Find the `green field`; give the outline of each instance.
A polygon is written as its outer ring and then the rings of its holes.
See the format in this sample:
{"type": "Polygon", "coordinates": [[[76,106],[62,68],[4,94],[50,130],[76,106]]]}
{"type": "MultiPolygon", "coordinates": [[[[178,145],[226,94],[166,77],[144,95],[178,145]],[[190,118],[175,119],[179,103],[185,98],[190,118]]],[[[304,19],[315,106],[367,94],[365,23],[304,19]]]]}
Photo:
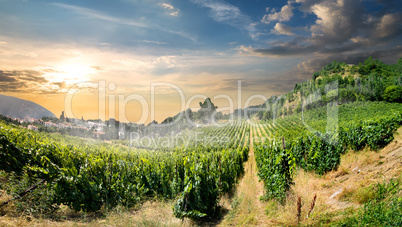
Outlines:
{"type": "MultiPolygon", "coordinates": [[[[58,210],[68,208],[84,216],[92,213],[105,214],[110,210],[120,207],[136,209],[148,201],[173,201],[173,216],[181,219],[188,218],[202,224],[205,220],[213,221],[225,215],[220,202],[229,196],[234,208],[239,204],[240,195],[235,193],[243,176],[247,174],[247,179],[253,179],[249,174],[257,175],[264,185],[262,200],[284,204],[292,199],[292,190],[296,176],[303,171],[319,179],[334,171],[338,171],[342,158],[354,152],[377,151],[389,145],[394,139],[395,132],[402,126],[402,106],[397,95],[401,90],[399,86],[402,60],[396,65],[389,66],[371,59],[368,63],[372,72],[363,71],[337,62],[331,63],[307,82],[296,85],[294,90],[281,97],[273,97],[260,105],[258,111],[250,107],[251,114],[228,115],[220,120],[226,123],[219,127],[206,124],[201,127],[184,127],[176,133],[164,133],[162,137],[149,126],[147,136],[105,141],[75,137],[57,133],[35,132],[4,121],[0,121],[0,184],[1,208],[10,205],[18,215],[49,218],[58,210]],[[319,99],[303,105],[303,95],[315,94],[319,99]],[[336,92],[328,88],[336,81],[336,92]],[[245,162],[249,164],[249,172],[245,173],[245,162]],[[349,73],[342,77],[337,73],[349,73]],[[247,162],[253,156],[253,162],[247,162]],[[339,91],[339,96],[332,96],[339,91]],[[385,74],[381,78],[379,72],[385,74]]],[[[377,194],[370,197],[356,215],[349,214],[334,225],[371,225],[376,222],[375,215],[384,220],[401,210],[401,202],[399,180],[389,183],[379,184],[373,189],[377,194]]],[[[390,219],[390,226],[402,224],[400,218],[390,219]]],[[[205,112],[199,120],[206,120],[210,113],[205,112]]],[[[349,172],[343,168],[341,175],[349,172]]],[[[253,195],[256,204],[258,195],[253,195]]],[[[235,216],[233,210],[229,217],[235,216]]]]}

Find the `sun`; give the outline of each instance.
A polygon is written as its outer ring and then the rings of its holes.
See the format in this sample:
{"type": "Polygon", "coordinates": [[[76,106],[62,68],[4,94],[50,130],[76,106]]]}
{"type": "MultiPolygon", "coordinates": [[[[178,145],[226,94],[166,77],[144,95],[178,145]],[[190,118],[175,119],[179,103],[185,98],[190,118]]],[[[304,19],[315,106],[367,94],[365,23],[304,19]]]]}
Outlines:
{"type": "Polygon", "coordinates": [[[64,82],[66,84],[74,84],[87,81],[90,81],[91,77],[96,71],[94,68],[84,62],[63,62],[63,63],[55,65],[51,67],[44,69],[46,79],[51,82],[58,83],[64,82]]]}
{"type": "Polygon", "coordinates": [[[90,75],[94,73],[94,69],[88,65],[80,63],[68,63],[60,65],[56,68],[57,72],[58,72],[56,77],[54,79],[59,81],[60,82],[65,81],[63,82],[70,83],[75,83],[83,81],[88,81],[90,76],[90,75]]]}

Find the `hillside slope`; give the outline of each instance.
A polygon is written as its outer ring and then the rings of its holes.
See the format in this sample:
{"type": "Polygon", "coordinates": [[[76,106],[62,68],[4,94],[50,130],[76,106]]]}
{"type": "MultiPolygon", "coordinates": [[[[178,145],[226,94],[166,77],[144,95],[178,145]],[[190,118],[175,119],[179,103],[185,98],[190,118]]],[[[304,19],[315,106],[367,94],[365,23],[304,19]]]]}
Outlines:
{"type": "Polygon", "coordinates": [[[374,202],[378,190],[384,187],[386,197],[397,197],[401,198],[402,168],[402,128],[399,128],[394,140],[388,145],[382,149],[375,151],[367,149],[360,151],[352,151],[341,156],[341,163],[338,170],[329,172],[323,176],[319,176],[311,172],[307,172],[302,169],[297,170],[294,178],[295,184],[291,187],[289,196],[285,204],[281,204],[274,200],[269,201],[266,210],[269,219],[281,226],[284,225],[289,226],[296,225],[297,201],[299,196],[301,199],[301,225],[341,225],[356,215],[361,217],[363,208],[374,202]],[[315,194],[317,197],[314,207],[309,217],[307,218],[315,194]],[[389,189],[389,182],[391,182],[395,195],[388,193],[389,189]]]}
{"type": "Polygon", "coordinates": [[[332,62],[323,67],[320,71],[314,73],[312,79],[306,81],[302,83],[296,84],[293,90],[279,96],[273,96],[260,105],[247,108],[247,113],[250,116],[254,114],[261,120],[268,120],[277,117],[291,115],[295,113],[300,113],[302,110],[313,109],[325,106],[332,103],[337,103],[338,105],[360,101],[375,101],[402,102],[401,95],[402,97],[402,57],[396,64],[390,65],[385,64],[378,60],[374,60],[369,58],[358,65],[349,65],[343,62],[332,62]]]}
{"type": "Polygon", "coordinates": [[[40,119],[43,117],[55,117],[55,115],[51,112],[45,108],[33,102],[25,100],[10,96],[0,95],[0,114],[6,116],[17,118],[23,118],[28,117],[36,119],[40,119]]]}

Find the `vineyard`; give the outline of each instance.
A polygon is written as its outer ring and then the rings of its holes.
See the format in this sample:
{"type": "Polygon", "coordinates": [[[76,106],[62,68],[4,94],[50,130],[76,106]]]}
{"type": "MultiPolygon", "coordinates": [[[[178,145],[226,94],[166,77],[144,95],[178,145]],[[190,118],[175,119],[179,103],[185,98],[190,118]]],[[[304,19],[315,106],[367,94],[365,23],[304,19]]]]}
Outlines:
{"type": "Polygon", "coordinates": [[[21,188],[41,182],[40,190],[46,193],[46,197],[41,203],[45,206],[33,207],[41,212],[57,209],[60,204],[64,204],[77,211],[85,211],[89,212],[112,208],[118,205],[130,207],[154,197],[178,200],[174,207],[174,215],[179,218],[188,217],[195,219],[207,216],[212,217],[216,211],[219,197],[233,188],[243,171],[243,164],[248,158],[248,124],[244,121],[238,121],[230,125],[220,128],[207,127],[196,130],[200,135],[197,140],[187,135],[178,135],[178,141],[187,141],[188,146],[184,147],[180,145],[173,148],[163,148],[155,150],[132,148],[127,146],[96,142],[70,137],[64,137],[30,131],[1,123],[0,130],[0,169],[11,179],[16,179],[9,184],[1,185],[1,189],[17,198],[21,188]],[[227,138],[222,142],[218,141],[223,137],[227,138]]]}
{"type": "Polygon", "coordinates": [[[296,167],[315,172],[320,175],[332,170],[336,170],[340,163],[340,156],[349,150],[360,150],[366,146],[372,149],[378,149],[383,147],[393,140],[393,134],[402,124],[402,106],[398,104],[393,104],[381,102],[374,102],[358,103],[320,108],[278,119],[262,122],[253,122],[254,134],[258,135],[255,146],[256,159],[259,177],[265,182],[266,198],[276,198],[280,200],[285,200],[289,187],[293,184],[292,177],[296,167]],[[335,112],[336,107],[336,118],[331,113],[335,112]]]}
{"type": "Polygon", "coordinates": [[[290,188],[294,183],[293,177],[298,168],[321,175],[338,168],[341,155],[351,150],[360,150],[365,147],[376,149],[386,146],[393,138],[393,132],[402,125],[402,108],[400,104],[380,102],[357,102],[338,106],[331,106],[304,111],[298,114],[265,121],[251,120],[237,120],[220,127],[209,126],[182,131],[169,137],[137,138],[133,141],[115,141],[111,143],[56,134],[34,132],[4,123],[0,123],[0,174],[1,179],[8,179],[7,183],[1,184],[0,190],[7,192],[11,199],[2,203],[1,207],[15,200],[16,209],[31,215],[36,213],[51,214],[63,205],[75,211],[89,212],[106,211],[118,206],[130,208],[155,198],[159,199],[174,200],[173,213],[175,217],[199,220],[216,216],[219,211],[219,202],[222,196],[233,190],[244,172],[244,163],[248,158],[250,140],[254,142],[254,150],[258,177],[263,180],[265,188],[264,198],[285,201],[290,188]],[[38,189],[24,194],[20,193],[33,186],[38,189]],[[148,143],[140,143],[141,139],[146,139],[148,143]]]}
{"type": "MultiPolygon", "coordinates": [[[[175,135],[158,139],[166,142],[140,143],[131,141],[110,143],[54,134],[34,132],[3,123],[0,126],[0,160],[1,177],[10,179],[7,184],[2,184],[0,189],[5,191],[17,201],[17,208],[26,211],[28,206],[33,211],[41,213],[52,213],[63,204],[76,211],[91,212],[112,209],[117,206],[132,207],[154,198],[176,200],[173,210],[174,215],[179,218],[187,217],[195,220],[216,215],[221,196],[233,190],[244,171],[243,163],[248,159],[250,132],[253,136],[255,155],[259,178],[263,180],[265,187],[265,199],[273,198],[284,201],[291,186],[296,168],[301,168],[321,175],[338,168],[340,161],[340,156],[350,150],[359,150],[367,146],[372,149],[378,149],[388,144],[393,138],[393,133],[402,123],[402,105],[380,102],[357,102],[340,106],[332,106],[305,111],[290,116],[266,121],[248,120],[234,121],[222,127],[210,126],[183,131],[175,135]],[[36,185],[38,189],[30,194],[21,197],[21,191],[32,185],[36,185]],[[171,145],[165,141],[176,141],[171,145]]],[[[146,138],[150,140],[159,138],[146,138]]]]}
{"type": "Polygon", "coordinates": [[[226,124],[221,127],[210,126],[202,128],[196,128],[192,130],[184,130],[173,136],[167,136],[155,138],[156,137],[136,137],[132,140],[123,142],[122,144],[142,149],[170,152],[179,148],[181,149],[186,148],[199,152],[210,151],[218,151],[224,149],[235,149],[249,146],[249,140],[248,136],[249,132],[249,127],[247,121],[242,120],[240,121],[233,121],[226,124]]]}

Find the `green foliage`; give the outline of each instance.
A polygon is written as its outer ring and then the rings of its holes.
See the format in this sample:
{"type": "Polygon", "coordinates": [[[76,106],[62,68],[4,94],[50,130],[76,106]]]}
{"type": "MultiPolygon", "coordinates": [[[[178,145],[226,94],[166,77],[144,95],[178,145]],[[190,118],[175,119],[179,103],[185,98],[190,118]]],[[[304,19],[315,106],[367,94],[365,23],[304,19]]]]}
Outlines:
{"type": "Polygon", "coordinates": [[[286,193],[287,191],[293,183],[292,180],[292,176],[294,172],[295,164],[295,160],[293,157],[292,153],[288,150],[283,149],[281,141],[269,141],[255,148],[255,156],[257,164],[259,178],[264,180],[264,185],[266,189],[265,197],[269,199],[270,198],[276,198],[282,201],[286,198],[286,193]]]}
{"type": "Polygon", "coordinates": [[[400,215],[402,212],[402,200],[397,194],[400,189],[398,189],[398,181],[392,180],[388,183],[378,184],[375,193],[375,198],[365,204],[363,208],[356,214],[341,221],[336,224],[338,226],[402,226],[402,216],[400,215]]]}
{"type": "Polygon", "coordinates": [[[41,179],[33,178],[25,170],[21,175],[17,175],[13,173],[7,174],[8,182],[0,187],[13,197],[17,198],[14,203],[16,212],[26,215],[31,215],[37,217],[49,216],[59,208],[54,202],[55,197],[55,193],[51,185],[47,184],[40,184],[37,189],[20,198],[19,193],[23,192],[30,187],[38,182],[41,179]]]}
{"type": "MultiPolygon", "coordinates": [[[[181,138],[190,140],[187,148],[176,147],[165,152],[163,148],[153,152],[97,142],[98,144],[84,140],[44,133],[37,133],[24,129],[11,127],[0,123],[0,155],[7,162],[1,162],[0,169],[6,171],[14,176],[28,180],[32,183],[38,179],[46,179],[46,188],[40,187],[32,195],[48,195],[49,200],[43,201],[27,196],[37,206],[44,206],[36,209],[41,211],[51,210],[61,204],[66,205],[77,211],[93,212],[99,210],[103,207],[109,209],[120,205],[131,207],[147,199],[156,197],[170,199],[180,196],[174,211],[178,217],[198,218],[213,215],[217,207],[219,195],[232,189],[243,170],[243,162],[247,160],[248,152],[247,139],[248,141],[247,124],[243,121],[228,126],[215,129],[211,128],[202,129],[205,135],[227,136],[229,140],[216,144],[212,143],[204,145],[193,138],[181,138]]],[[[14,181],[17,187],[25,187],[28,183],[14,181]]]]}
{"type": "Polygon", "coordinates": [[[186,185],[182,194],[174,206],[174,215],[179,218],[188,217],[196,219],[201,218],[207,216],[211,216],[215,213],[217,202],[218,204],[219,189],[217,183],[217,173],[210,171],[203,171],[205,164],[209,170],[209,163],[193,163],[186,168],[186,176],[184,180],[186,185]]]}
{"type": "Polygon", "coordinates": [[[322,71],[325,71],[334,73],[338,73],[344,71],[344,66],[347,64],[343,62],[334,61],[330,63],[323,67],[322,71]]]}
{"type": "Polygon", "coordinates": [[[20,175],[27,161],[27,159],[26,155],[22,152],[11,142],[9,140],[5,135],[0,134],[0,160],[2,160],[0,163],[0,169],[5,171],[8,172],[15,172],[20,175]]]}
{"type": "Polygon", "coordinates": [[[217,208],[219,196],[220,194],[225,193],[231,190],[237,181],[237,177],[243,172],[243,168],[242,163],[245,161],[248,154],[248,148],[244,149],[239,149],[235,152],[222,151],[220,154],[215,154],[208,157],[198,157],[196,162],[186,162],[185,167],[185,176],[184,183],[185,187],[179,198],[174,206],[174,215],[179,218],[187,217],[195,219],[199,219],[205,217],[210,217],[214,216],[217,208]]]}
{"type": "Polygon", "coordinates": [[[320,73],[319,75],[319,72],[314,72],[312,79],[315,80],[319,77],[320,73]]]}
{"type": "Polygon", "coordinates": [[[272,198],[284,199],[292,179],[290,174],[285,176],[284,173],[292,173],[289,169],[274,161],[283,158],[293,160],[292,163],[308,171],[313,171],[321,176],[329,171],[337,169],[340,163],[340,155],[349,149],[359,150],[367,146],[372,149],[377,149],[385,146],[393,140],[393,134],[402,124],[402,105],[397,103],[375,102],[354,103],[329,107],[309,110],[302,115],[298,114],[292,115],[288,117],[268,121],[256,125],[267,137],[264,143],[256,144],[256,160],[258,168],[258,175],[264,181],[267,197],[272,198]],[[283,150],[281,140],[283,136],[286,141],[286,151],[283,150]],[[336,118],[332,118],[332,113],[336,111],[336,118]]]}
{"type": "Polygon", "coordinates": [[[339,101],[340,99],[342,103],[345,103],[352,102],[356,101],[356,96],[353,90],[342,88],[343,89],[339,89],[339,101]]]}
{"type": "Polygon", "coordinates": [[[337,169],[340,163],[340,154],[344,152],[341,146],[337,146],[334,141],[329,134],[325,134],[317,132],[316,134],[309,134],[306,136],[302,136],[297,138],[292,141],[291,149],[294,156],[297,164],[304,169],[317,172],[316,173],[321,175],[329,171],[337,169]]]}
{"type": "MultiPolygon", "coordinates": [[[[358,101],[379,101],[386,100],[392,102],[402,102],[402,91],[394,86],[402,86],[402,60],[400,58],[397,64],[389,65],[383,63],[370,57],[361,64],[349,66],[346,63],[334,61],[323,67],[320,71],[313,74],[312,79],[300,84],[296,84],[293,90],[285,94],[287,100],[291,101],[296,99],[297,95],[303,100],[310,100],[303,108],[308,109],[319,108],[336,101],[340,104],[358,101]],[[386,88],[391,86],[394,88],[385,93],[386,88]],[[347,73],[351,73],[347,76],[343,76],[347,73]]],[[[271,101],[263,113],[257,113],[260,120],[268,120],[287,115],[289,112],[274,96],[267,100],[274,100],[274,102],[271,101]]],[[[298,113],[301,110],[297,104],[291,107],[290,111],[298,113]]]]}
{"type": "Polygon", "coordinates": [[[393,134],[396,130],[402,123],[402,112],[398,115],[390,116],[390,117],[372,121],[366,121],[355,123],[353,122],[347,123],[340,129],[339,136],[340,144],[349,147],[354,150],[359,150],[368,145],[372,149],[377,149],[383,147],[393,140],[393,134]]]}
{"type": "Polygon", "coordinates": [[[387,87],[384,92],[384,99],[389,102],[397,102],[402,103],[402,87],[397,85],[392,85],[388,87],[387,87]]]}

